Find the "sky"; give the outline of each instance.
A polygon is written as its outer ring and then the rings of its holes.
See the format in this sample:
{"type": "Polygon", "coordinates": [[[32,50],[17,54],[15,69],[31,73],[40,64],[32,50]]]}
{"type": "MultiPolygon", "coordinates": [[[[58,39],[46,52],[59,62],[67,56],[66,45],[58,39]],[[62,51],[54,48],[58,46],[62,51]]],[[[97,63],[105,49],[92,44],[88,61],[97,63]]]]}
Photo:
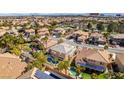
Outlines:
{"type": "Polygon", "coordinates": [[[93,12],[98,13],[119,13],[117,12],[121,13],[124,13],[124,5],[123,5],[124,3],[122,1],[124,0],[0,0],[0,13],[89,13],[93,12]]]}

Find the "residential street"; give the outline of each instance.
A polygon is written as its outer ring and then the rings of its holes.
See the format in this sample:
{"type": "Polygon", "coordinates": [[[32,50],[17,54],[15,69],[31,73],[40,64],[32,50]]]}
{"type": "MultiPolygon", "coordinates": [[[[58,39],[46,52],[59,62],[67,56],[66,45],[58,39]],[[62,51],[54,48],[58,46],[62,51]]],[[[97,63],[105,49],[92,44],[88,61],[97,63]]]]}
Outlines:
{"type": "MultiPolygon", "coordinates": [[[[65,42],[74,46],[77,46],[82,48],[83,47],[93,48],[98,49],[103,49],[105,47],[92,45],[86,44],[78,44],[73,41],[65,39],[64,38],[64,42],[65,42]]],[[[110,48],[109,46],[108,50],[109,52],[116,53],[124,53],[124,48],[110,48]]],[[[57,40],[61,38],[50,37],[54,40],[57,40]]]]}

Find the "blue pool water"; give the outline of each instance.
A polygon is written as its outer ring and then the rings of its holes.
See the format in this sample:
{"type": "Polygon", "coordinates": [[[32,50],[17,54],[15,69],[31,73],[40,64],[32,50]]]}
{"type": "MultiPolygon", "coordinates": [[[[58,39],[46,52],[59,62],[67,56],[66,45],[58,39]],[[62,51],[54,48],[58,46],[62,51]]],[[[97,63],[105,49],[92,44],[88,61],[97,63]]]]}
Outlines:
{"type": "Polygon", "coordinates": [[[71,76],[76,76],[77,75],[76,70],[76,68],[74,67],[70,67],[69,72],[73,75],[71,76]]]}
{"type": "Polygon", "coordinates": [[[58,61],[54,60],[56,59],[54,58],[53,57],[49,55],[47,59],[47,61],[53,64],[58,64],[58,61]]]}

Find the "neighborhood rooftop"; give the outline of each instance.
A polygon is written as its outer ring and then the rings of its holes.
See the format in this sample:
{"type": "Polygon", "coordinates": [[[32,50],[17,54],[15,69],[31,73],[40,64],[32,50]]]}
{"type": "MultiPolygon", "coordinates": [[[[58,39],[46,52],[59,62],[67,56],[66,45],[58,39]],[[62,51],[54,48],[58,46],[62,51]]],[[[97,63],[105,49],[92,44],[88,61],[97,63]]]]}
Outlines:
{"type": "Polygon", "coordinates": [[[27,64],[22,62],[21,61],[18,57],[19,56],[17,56],[7,53],[3,54],[0,54],[0,78],[12,78],[12,79],[16,78],[21,75],[22,72],[24,71],[26,66],[27,66],[27,64]]]}
{"type": "Polygon", "coordinates": [[[58,51],[58,52],[70,55],[72,55],[76,48],[75,46],[70,45],[66,43],[62,43],[51,47],[50,49],[55,50],[53,51],[58,51]]]}
{"type": "Polygon", "coordinates": [[[106,63],[110,63],[109,58],[109,52],[108,52],[104,50],[99,51],[101,50],[90,49],[84,48],[78,53],[80,54],[77,54],[76,60],[78,60],[84,58],[92,60],[96,60],[97,61],[106,63]]]}
{"type": "Polygon", "coordinates": [[[45,71],[45,72],[42,71],[37,68],[34,68],[25,73],[17,79],[66,79],[66,78],[54,72],[45,71]]]}

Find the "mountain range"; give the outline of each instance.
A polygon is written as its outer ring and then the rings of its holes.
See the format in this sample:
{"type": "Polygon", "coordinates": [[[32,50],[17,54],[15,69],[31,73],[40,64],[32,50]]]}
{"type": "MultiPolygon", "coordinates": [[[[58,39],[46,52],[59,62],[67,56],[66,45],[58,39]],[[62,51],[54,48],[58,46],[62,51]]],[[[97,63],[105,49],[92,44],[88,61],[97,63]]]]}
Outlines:
{"type": "MultiPolygon", "coordinates": [[[[91,13],[0,13],[0,16],[33,16],[31,15],[36,16],[87,16],[91,13]]],[[[109,16],[116,16],[117,15],[124,16],[124,13],[99,13],[100,15],[109,16]]]]}

